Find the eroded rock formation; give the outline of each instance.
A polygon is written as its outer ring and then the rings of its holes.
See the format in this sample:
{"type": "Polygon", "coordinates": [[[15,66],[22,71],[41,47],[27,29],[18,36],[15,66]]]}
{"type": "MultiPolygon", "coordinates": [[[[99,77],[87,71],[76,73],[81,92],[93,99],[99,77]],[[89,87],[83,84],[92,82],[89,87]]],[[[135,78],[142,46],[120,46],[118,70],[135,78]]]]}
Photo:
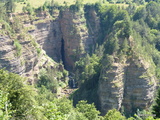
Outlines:
{"type": "Polygon", "coordinates": [[[50,58],[46,56],[45,51],[41,50],[41,52],[42,53],[38,54],[36,49],[33,45],[31,40],[29,40],[19,39],[19,43],[21,48],[18,51],[15,44],[13,43],[16,41],[14,41],[8,37],[1,35],[0,38],[1,45],[0,46],[1,59],[0,62],[0,67],[10,71],[11,72],[19,74],[23,76],[28,77],[28,81],[29,81],[32,83],[37,76],[37,75],[39,72],[40,68],[49,66],[48,65],[48,64],[51,66],[57,66],[57,63],[53,62],[50,58]],[[18,56],[17,52],[20,52],[18,56]]]}
{"type": "Polygon", "coordinates": [[[102,113],[102,114],[106,114],[108,110],[115,108],[119,110],[123,108],[126,114],[130,114],[135,113],[139,108],[140,110],[147,109],[152,103],[154,98],[154,94],[156,90],[157,83],[155,82],[157,81],[155,76],[151,73],[150,69],[153,67],[150,62],[146,62],[144,58],[138,57],[135,55],[128,59],[123,63],[119,62],[118,63],[115,56],[113,63],[110,67],[103,67],[101,72],[101,76],[99,82],[99,88],[98,92],[100,101],[100,105],[102,113]]]}
{"type": "Polygon", "coordinates": [[[88,53],[89,53],[92,47],[94,47],[94,37],[89,33],[89,29],[87,28],[87,24],[86,19],[84,15],[84,13],[78,12],[80,13],[75,13],[72,11],[68,9],[67,10],[62,12],[61,14],[61,18],[60,22],[61,28],[64,44],[64,49],[65,53],[64,57],[65,61],[64,63],[66,66],[66,68],[71,70],[74,68],[74,64],[83,54],[88,53]]]}

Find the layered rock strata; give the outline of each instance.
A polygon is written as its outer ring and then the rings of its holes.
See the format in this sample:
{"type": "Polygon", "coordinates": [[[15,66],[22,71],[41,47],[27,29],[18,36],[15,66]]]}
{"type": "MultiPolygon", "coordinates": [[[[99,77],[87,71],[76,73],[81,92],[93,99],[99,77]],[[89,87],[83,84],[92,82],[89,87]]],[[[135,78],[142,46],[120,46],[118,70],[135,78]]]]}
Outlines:
{"type": "Polygon", "coordinates": [[[31,40],[29,40],[19,39],[18,41],[20,45],[20,49],[17,50],[16,46],[13,40],[6,36],[1,35],[0,38],[0,43],[1,41],[0,48],[0,68],[4,68],[9,71],[14,73],[19,74],[23,76],[28,77],[28,79],[31,83],[32,84],[37,76],[39,72],[40,68],[49,66],[57,66],[57,64],[50,59],[50,58],[46,56],[45,52],[42,50],[41,49],[41,53],[38,54],[36,49],[33,45],[31,40]],[[20,52],[19,53],[19,54],[16,53],[20,52]]]}
{"type": "Polygon", "coordinates": [[[108,70],[108,67],[103,67],[102,71],[101,72],[101,76],[99,82],[99,90],[98,90],[102,114],[106,114],[107,111],[114,108],[119,109],[117,110],[123,109],[128,114],[130,114],[134,112],[138,109],[143,110],[141,109],[146,109],[150,106],[153,101],[154,97],[154,94],[156,90],[156,79],[154,75],[150,74],[149,69],[151,66],[151,64],[142,59],[137,57],[137,59],[131,58],[124,63],[120,63],[115,60],[108,70]]]}
{"type": "Polygon", "coordinates": [[[64,64],[67,65],[67,69],[68,69],[72,70],[74,67],[74,62],[80,58],[83,54],[91,52],[90,51],[92,46],[94,46],[93,42],[93,38],[92,35],[89,34],[89,28],[88,30],[87,25],[85,17],[83,11],[78,13],[74,13],[74,12],[68,9],[64,11],[63,11],[61,15],[61,19],[60,22],[61,28],[64,44],[64,48],[65,54],[64,58],[65,60],[64,64]]]}

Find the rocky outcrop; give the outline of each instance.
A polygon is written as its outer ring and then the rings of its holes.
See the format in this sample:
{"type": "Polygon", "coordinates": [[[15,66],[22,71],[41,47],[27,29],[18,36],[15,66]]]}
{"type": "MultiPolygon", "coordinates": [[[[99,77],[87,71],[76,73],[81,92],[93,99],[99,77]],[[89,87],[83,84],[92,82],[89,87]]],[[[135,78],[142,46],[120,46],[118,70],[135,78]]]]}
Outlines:
{"type": "Polygon", "coordinates": [[[43,50],[40,51],[42,52],[38,54],[36,49],[33,45],[32,41],[27,39],[26,40],[22,39],[19,39],[18,41],[19,45],[19,49],[17,50],[16,46],[15,41],[6,36],[1,35],[0,38],[1,45],[0,46],[0,51],[1,55],[0,58],[0,68],[4,68],[9,71],[14,73],[19,74],[23,76],[28,77],[28,81],[32,82],[30,83],[32,84],[37,76],[37,75],[39,72],[40,68],[49,66],[48,65],[48,64],[51,66],[56,66],[56,63],[52,61],[49,57],[48,58],[43,50]],[[16,53],[20,52],[19,53],[19,54],[16,53]]]}
{"type": "MultiPolygon", "coordinates": [[[[37,17],[32,18],[30,18],[34,16],[30,16],[27,14],[17,14],[12,16],[17,17],[20,21],[19,20],[19,24],[24,26],[24,27],[20,32],[16,33],[15,33],[14,37],[12,37],[5,35],[1,35],[0,37],[1,43],[0,54],[1,52],[0,60],[1,58],[0,64],[0,68],[4,68],[5,67],[8,71],[19,74],[28,78],[28,80],[31,84],[36,80],[38,75],[41,68],[46,68],[50,67],[50,68],[58,70],[58,63],[54,62],[52,59],[56,61],[58,61],[61,57],[60,49],[57,44],[60,44],[59,40],[61,36],[58,35],[60,31],[57,23],[57,19],[53,20],[51,20],[50,16],[46,13],[42,13],[35,16],[37,17]]],[[[14,18],[13,17],[12,21],[14,25],[14,18]]],[[[59,13],[55,14],[56,15],[59,13]]]]}
{"type": "Polygon", "coordinates": [[[124,106],[126,114],[127,113],[133,113],[137,111],[137,109],[143,110],[144,109],[148,109],[151,105],[153,102],[156,89],[156,81],[157,81],[155,76],[151,72],[149,69],[152,67],[150,63],[149,62],[145,62],[145,60],[141,58],[138,58],[138,63],[137,65],[136,61],[137,62],[134,58],[130,60],[129,59],[128,64],[125,69],[125,74],[124,89],[122,106],[124,106]]]}
{"type": "Polygon", "coordinates": [[[0,44],[1,42],[0,47],[0,67],[2,68],[6,68],[6,69],[11,71],[12,72],[19,74],[20,74],[24,73],[25,69],[23,65],[23,67],[21,67],[21,59],[17,59],[17,57],[15,57],[16,53],[16,49],[14,45],[14,41],[12,40],[7,36],[5,36],[1,35],[0,38],[0,44]]]}
{"type": "MultiPolygon", "coordinates": [[[[6,35],[0,37],[1,42],[1,46],[0,50],[1,54],[0,68],[6,67],[6,69],[12,72],[23,75],[29,77],[33,80],[38,73],[40,68],[47,66],[48,62],[53,67],[56,63],[51,60],[50,58],[57,62],[62,61],[66,69],[71,70],[74,68],[74,62],[82,56],[87,53],[91,52],[92,47],[95,45],[94,41],[98,35],[94,34],[99,30],[99,23],[93,20],[90,21],[89,28],[87,26],[87,22],[83,10],[80,12],[74,12],[68,9],[65,10],[61,12],[61,14],[59,10],[54,10],[52,16],[47,12],[39,12],[36,16],[32,16],[27,14],[13,14],[11,21],[14,25],[14,17],[19,20],[19,24],[25,27],[20,31],[16,33],[15,38],[11,38],[6,35]],[[14,44],[15,39],[16,37],[19,47],[19,52],[14,44]],[[95,30],[91,30],[94,26],[95,30]]],[[[91,17],[96,19],[96,14],[93,9],[92,12],[89,13],[91,17]]]]}
{"type": "Polygon", "coordinates": [[[66,68],[72,70],[74,67],[74,62],[77,60],[86,53],[89,53],[94,44],[93,38],[91,34],[89,34],[89,30],[87,27],[87,23],[83,11],[79,12],[76,12],[76,13],[68,9],[64,10],[66,11],[62,11],[61,16],[60,22],[61,28],[64,44],[64,52],[65,50],[64,58],[65,60],[64,65],[66,65],[66,68]]]}
{"type": "Polygon", "coordinates": [[[99,82],[99,86],[98,93],[100,101],[100,105],[102,113],[102,114],[106,114],[108,110],[113,109],[113,108],[120,109],[121,107],[122,102],[123,98],[124,84],[123,79],[124,81],[124,65],[122,64],[114,63],[109,69],[104,67],[102,70],[101,75],[99,82]]]}
{"type": "Polygon", "coordinates": [[[100,23],[100,19],[96,12],[94,8],[89,8],[85,11],[86,13],[86,15],[85,15],[88,28],[89,33],[90,35],[93,39],[94,44],[96,44],[97,41],[101,35],[102,31],[101,33],[100,23]]]}
{"type": "Polygon", "coordinates": [[[102,68],[101,75],[99,82],[99,90],[98,90],[102,114],[106,114],[107,111],[114,108],[120,110],[123,106],[126,113],[130,114],[134,112],[138,109],[142,110],[143,109],[147,109],[151,104],[153,102],[155,89],[156,89],[156,79],[154,75],[148,70],[152,67],[150,63],[139,57],[134,57],[137,55],[133,56],[125,61],[124,63],[113,61],[112,65],[108,68],[108,66],[102,68]]]}
{"type": "Polygon", "coordinates": [[[100,24],[98,20],[99,20],[95,11],[92,8],[88,14],[89,18],[86,19],[83,10],[79,12],[74,12],[69,9],[64,10],[66,11],[61,11],[61,12],[57,10],[54,11],[52,16],[48,15],[46,12],[37,14],[37,18],[33,21],[26,24],[24,23],[25,26],[34,26],[34,29],[29,30],[29,34],[31,34],[36,41],[42,48],[42,49],[46,51],[46,54],[54,60],[58,62],[62,61],[66,69],[71,70],[74,68],[74,64],[76,60],[77,60],[82,56],[87,53],[91,53],[94,48],[95,44],[95,42],[98,38],[98,34],[100,29],[100,24]]]}
{"type": "Polygon", "coordinates": [[[30,26],[30,25],[34,26],[34,29],[29,30],[29,34],[32,35],[32,36],[41,47],[46,53],[47,55],[57,62],[59,62],[61,58],[61,42],[62,36],[60,28],[59,19],[59,11],[57,10],[58,11],[54,11],[53,16],[50,16],[49,13],[45,12],[40,13],[35,16],[38,18],[33,21],[32,20],[32,25],[31,23],[27,24],[23,24],[26,26],[30,26]]]}

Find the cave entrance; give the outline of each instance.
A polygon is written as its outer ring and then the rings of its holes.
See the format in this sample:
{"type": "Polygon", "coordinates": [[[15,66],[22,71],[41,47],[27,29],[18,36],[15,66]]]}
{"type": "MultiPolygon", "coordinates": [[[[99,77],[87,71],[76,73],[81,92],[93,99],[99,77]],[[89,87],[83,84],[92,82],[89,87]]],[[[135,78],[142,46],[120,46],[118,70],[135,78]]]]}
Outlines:
{"type": "Polygon", "coordinates": [[[65,58],[65,52],[64,43],[64,39],[62,37],[61,42],[61,59],[65,69],[66,69],[65,58]]]}

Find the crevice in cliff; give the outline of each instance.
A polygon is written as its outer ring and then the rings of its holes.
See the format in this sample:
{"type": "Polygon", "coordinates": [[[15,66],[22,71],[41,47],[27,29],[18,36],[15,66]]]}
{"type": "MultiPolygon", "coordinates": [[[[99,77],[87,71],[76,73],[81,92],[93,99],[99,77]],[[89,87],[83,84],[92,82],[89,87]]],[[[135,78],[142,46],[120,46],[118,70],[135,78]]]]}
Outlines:
{"type": "Polygon", "coordinates": [[[65,69],[66,69],[65,58],[65,52],[64,43],[64,39],[62,37],[61,42],[61,59],[65,69]]]}

